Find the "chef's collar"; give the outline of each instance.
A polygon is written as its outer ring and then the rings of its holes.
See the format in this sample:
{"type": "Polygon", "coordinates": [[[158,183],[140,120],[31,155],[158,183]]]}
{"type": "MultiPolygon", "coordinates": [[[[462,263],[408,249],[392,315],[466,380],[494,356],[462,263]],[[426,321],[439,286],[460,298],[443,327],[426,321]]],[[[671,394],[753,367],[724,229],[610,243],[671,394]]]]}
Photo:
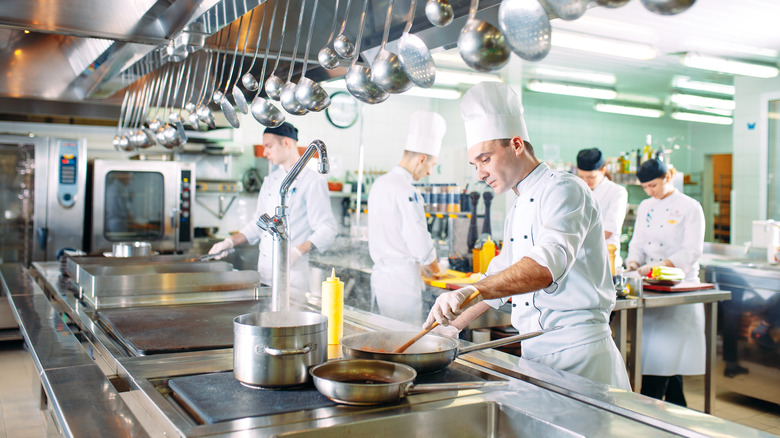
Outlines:
{"type": "Polygon", "coordinates": [[[411,172],[402,166],[397,164],[394,168],[398,173],[404,177],[404,179],[411,183],[413,182],[413,177],[411,172]]]}
{"type": "Polygon", "coordinates": [[[520,195],[538,182],[549,170],[549,166],[545,163],[541,162],[524,178],[515,186],[516,193],[520,195]]]}

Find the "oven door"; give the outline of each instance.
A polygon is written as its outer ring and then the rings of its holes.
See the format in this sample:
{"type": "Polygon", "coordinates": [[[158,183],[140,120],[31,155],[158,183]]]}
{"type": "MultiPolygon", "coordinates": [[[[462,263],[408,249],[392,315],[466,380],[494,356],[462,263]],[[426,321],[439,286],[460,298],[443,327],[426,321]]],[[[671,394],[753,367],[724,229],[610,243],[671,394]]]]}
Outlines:
{"type": "Polygon", "coordinates": [[[183,252],[192,248],[193,230],[191,206],[194,202],[194,163],[145,161],[95,160],[92,169],[92,197],[91,252],[111,252],[114,243],[140,241],[151,242],[153,250],[161,252],[183,252]]]}

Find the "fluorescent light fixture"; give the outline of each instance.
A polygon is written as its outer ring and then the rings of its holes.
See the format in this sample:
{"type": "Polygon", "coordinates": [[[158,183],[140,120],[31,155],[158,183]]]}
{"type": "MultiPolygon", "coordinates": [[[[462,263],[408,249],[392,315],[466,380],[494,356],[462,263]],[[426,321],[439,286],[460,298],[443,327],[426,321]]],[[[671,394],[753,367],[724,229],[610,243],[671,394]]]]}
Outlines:
{"type": "Polygon", "coordinates": [[[676,111],[671,114],[672,118],[677,120],[686,121],[706,123],[714,124],[729,125],[733,124],[733,119],[730,117],[726,117],[693,113],[687,112],[676,111]]]}
{"type": "Polygon", "coordinates": [[[776,58],[778,55],[778,50],[768,48],[745,45],[722,40],[716,40],[697,37],[688,40],[685,45],[687,47],[694,47],[704,52],[716,52],[720,53],[729,52],[734,52],[760,56],[770,58],[776,58]]]}
{"type": "Polygon", "coordinates": [[[610,113],[645,117],[658,118],[664,115],[664,111],[660,109],[620,105],[618,104],[603,103],[599,102],[595,106],[596,111],[610,113]]]}
{"type": "Polygon", "coordinates": [[[690,105],[678,105],[678,109],[687,110],[695,112],[700,112],[717,115],[729,117],[733,116],[734,110],[713,108],[696,106],[690,105]]]}
{"type": "Polygon", "coordinates": [[[733,110],[735,109],[735,102],[732,100],[721,99],[688,94],[674,93],[670,97],[671,102],[681,106],[691,106],[711,108],[733,110]]]}
{"type": "Polygon", "coordinates": [[[548,67],[539,66],[533,68],[534,75],[546,78],[585,83],[590,83],[608,85],[614,85],[616,82],[616,75],[608,73],[580,70],[552,68],[548,67]]]}
{"type": "Polygon", "coordinates": [[[777,77],[779,70],[776,66],[753,63],[697,54],[692,52],[681,55],[680,62],[684,65],[689,67],[726,73],[764,78],[777,77]]]}
{"type": "Polygon", "coordinates": [[[436,71],[435,85],[446,85],[471,84],[471,85],[483,82],[502,82],[502,79],[498,75],[492,74],[472,72],[465,71],[445,70],[440,69],[436,71]]]}
{"type": "Polygon", "coordinates": [[[634,104],[637,104],[641,106],[661,106],[663,103],[663,99],[657,97],[651,96],[634,94],[630,93],[618,93],[616,100],[623,102],[634,104]]]}
{"type": "Polygon", "coordinates": [[[583,34],[560,31],[556,31],[551,38],[553,46],[585,51],[607,55],[632,59],[647,60],[655,58],[658,54],[658,50],[649,44],[637,43],[594,36],[583,34]]]}
{"type": "MultiPolygon", "coordinates": [[[[461,97],[461,92],[457,90],[438,88],[433,88],[425,89],[417,87],[414,87],[402,94],[408,96],[424,97],[448,100],[457,99],[461,97]]],[[[345,79],[338,79],[321,83],[324,88],[343,90],[347,90],[345,79]]]]}
{"type": "Polygon", "coordinates": [[[556,94],[612,100],[618,95],[615,90],[603,88],[597,88],[580,85],[569,84],[536,80],[529,80],[526,84],[526,88],[532,91],[556,94]]]}
{"type": "Polygon", "coordinates": [[[673,87],[683,89],[701,91],[719,94],[731,95],[735,95],[735,87],[732,85],[708,82],[693,80],[688,77],[682,76],[674,76],[672,83],[673,87]]]}

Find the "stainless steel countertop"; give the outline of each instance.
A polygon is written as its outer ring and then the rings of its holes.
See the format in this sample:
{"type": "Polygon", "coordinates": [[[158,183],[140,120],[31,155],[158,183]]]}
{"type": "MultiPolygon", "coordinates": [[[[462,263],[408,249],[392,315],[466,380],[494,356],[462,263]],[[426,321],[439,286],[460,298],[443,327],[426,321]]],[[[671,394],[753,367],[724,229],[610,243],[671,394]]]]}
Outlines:
{"type": "MultiPolygon", "coordinates": [[[[509,386],[481,391],[441,392],[408,396],[402,403],[371,408],[336,407],[231,421],[210,425],[198,425],[163,391],[167,377],[230,370],[232,366],[232,349],[135,357],[128,357],[91,319],[93,312],[57,284],[58,263],[37,263],[35,270],[45,289],[46,296],[24,270],[17,266],[4,265],[0,271],[9,290],[30,290],[42,298],[12,300],[12,305],[18,305],[17,313],[28,343],[43,345],[34,334],[36,327],[56,327],[63,311],[83,333],[84,341],[79,341],[65,324],[59,334],[65,352],[72,351],[75,357],[74,365],[58,367],[48,380],[47,392],[73,391],[73,382],[88,389],[89,404],[78,399],[78,409],[61,403],[62,398],[52,398],[53,405],[74,428],[80,421],[72,416],[78,411],[83,429],[104,422],[122,430],[108,429],[112,436],[143,435],[195,436],[216,435],[268,436],[283,433],[317,436],[343,436],[349,433],[360,434],[362,427],[384,428],[401,435],[422,431],[432,435],[468,423],[477,437],[493,433],[500,427],[502,432],[515,436],[522,431],[533,436],[617,436],[634,435],[733,436],[754,437],[771,435],[708,415],[602,385],[494,350],[478,351],[460,357],[455,361],[459,366],[509,379],[509,386]],[[83,362],[86,352],[76,348],[86,344],[92,350],[96,365],[83,362]],[[66,374],[85,368],[93,370],[84,374],[66,374]],[[111,409],[92,408],[94,404],[111,409]]],[[[408,329],[408,325],[352,308],[346,308],[347,331],[408,329]]],[[[296,306],[317,312],[317,303],[310,297],[293,296],[296,306]]],[[[328,349],[331,357],[338,355],[338,348],[328,349]]],[[[78,436],[94,435],[89,433],[74,433],[78,436]]],[[[42,354],[39,347],[33,353],[42,354]]]]}

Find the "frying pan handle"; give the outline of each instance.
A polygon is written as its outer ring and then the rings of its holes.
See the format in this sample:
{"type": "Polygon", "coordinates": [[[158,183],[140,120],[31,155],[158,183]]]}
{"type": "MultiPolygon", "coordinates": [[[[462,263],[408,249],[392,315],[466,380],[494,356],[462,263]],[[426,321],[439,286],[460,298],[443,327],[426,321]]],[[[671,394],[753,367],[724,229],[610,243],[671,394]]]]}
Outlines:
{"type": "Polygon", "coordinates": [[[464,354],[479,350],[497,347],[531,338],[560,329],[562,327],[556,327],[547,330],[543,330],[522,334],[516,335],[483,343],[473,345],[459,349],[458,354],[464,354]]]}
{"type": "Polygon", "coordinates": [[[266,346],[261,346],[259,345],[255,347],[256,353],[261,354],[267,354],[273,356],[281,356],[302,354],[306,354],[316,349],[316,344],[310,343],[299,349],[277,349],[266,346]]]}
{"type": "Polygon", "coordinates": [[[431,384],[411,385],[408,390],[408,394],[428,392],[444,390],[458,390],[479,389],[484,387],[503,386],[507,385],[508,381],[476,381],[474,382],[459,382],[445,383],[431,384]]]}

